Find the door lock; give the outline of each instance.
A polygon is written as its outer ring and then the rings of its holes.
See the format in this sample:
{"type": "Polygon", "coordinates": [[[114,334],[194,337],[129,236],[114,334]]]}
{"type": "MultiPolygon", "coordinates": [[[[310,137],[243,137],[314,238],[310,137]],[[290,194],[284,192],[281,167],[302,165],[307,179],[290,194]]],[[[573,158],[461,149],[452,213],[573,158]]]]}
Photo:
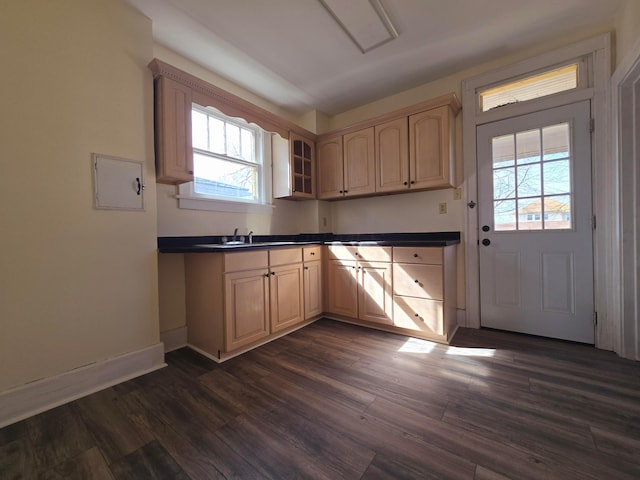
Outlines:
{"type": "Polygon", "coordinates": [[[487,238],[483,239],[481,243],[485,246],[489,246],[491,243],[492,242],[488,239],[487,238]]]}

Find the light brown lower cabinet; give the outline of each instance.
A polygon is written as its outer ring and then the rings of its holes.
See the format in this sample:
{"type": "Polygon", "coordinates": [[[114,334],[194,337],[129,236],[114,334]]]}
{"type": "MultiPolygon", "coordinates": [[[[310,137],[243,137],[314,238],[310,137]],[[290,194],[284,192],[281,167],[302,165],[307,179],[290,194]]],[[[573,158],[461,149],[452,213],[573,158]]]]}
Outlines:
{"type": "Polygon", "coordinates": [[[269,298],[270,280],[265,269],[228,273],[224,273],[225,293],[224,313],[225,321],[225,338],[224,351],[231,351],[259,340],[268,336],[270,332],[269,298]]]}
{"type": "Polygon", "coordinates": [[[303,272],[301,263],[295,264],[283,265],[270,268],[269,282],[270,298],[270,308],[271,332],[278,332],[303,321],[304,317],[303,294],[303,272]]]}
{"type": "Polygon", "coordinates": [[[385,262],[359,262],[357,267],[358,283],[358,318],[370,322],[393,325],[392,314],[393,316],[392,291],[392,267],[391,263],[385,262]]]}
{"type": "Polygon", "coordinates": [[[235,352],[260,344],[317,318],[305,316],[305,295],[303,275],[302,247],[223,253],[199,253],[185,254],[186,299],[188,342],[191,346],[216,359],[223,359],[233,356],[235,352]]]}
{"type": "Polygon", "coordinates": [[[392,288],[391,247],[358,247],[328,246],[327,277],[327,311],[332,314],[373,323],[392,324],[392,288]]]}
{"type": "Polygon", "coordinates": [[[217,253],[185,253],[186,300],[188,343],[212,358],[222,360],[282,335],[313,321],[325,314],[332,318],[448,343],[456,329],[456,308],[455,247],[391,247],[311,246],[217,253]]]}
{"type": "Polygon", "coordinates": [[[451,339],[457,327],[456,316],[456,287],[455,246],[438,247],[363,247],[328,246],[327,277],[326,286],[328,290],[326,311],[330,317],[397,332],[446,343],[451,339]],[[372,258],[390,261],[364,261],[372,258]]]}

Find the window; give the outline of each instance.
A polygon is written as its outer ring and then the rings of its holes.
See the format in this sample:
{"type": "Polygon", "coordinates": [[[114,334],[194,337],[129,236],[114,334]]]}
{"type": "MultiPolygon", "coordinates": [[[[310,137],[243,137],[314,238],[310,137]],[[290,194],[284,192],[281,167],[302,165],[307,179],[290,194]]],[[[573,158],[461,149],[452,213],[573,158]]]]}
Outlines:
{"type": "Polygon", "coordinates": [[[481,91],[479,96],[481,111],[485,112],[491,109],[514,103],[530,100],[541,97],[578,88],[579,73],[579,63],[567,65],[513,81],[481,91]]]}
{"type": "Polygon", "coordinates": [[[563,123],[492,138],[494,221],[495,231],[569,229],[573,228],[571,220],[572,201],[571,172],[572,154],[570,146],[570,123],[563,123]]]}
{"type": "Polygon", "coordinates": [[[255,125],[249,124],[242,119],[229,117],[214,109],[192,105],[192,135],[194,174],[194,181],[180,187],[180,208],[188,208],[256,213],[256,209],[250,210],[251,205],[266,205],[270,195],[267,162],[265,158],[270,150],[270,145],[263,145],[272,138],[255,125]]]}

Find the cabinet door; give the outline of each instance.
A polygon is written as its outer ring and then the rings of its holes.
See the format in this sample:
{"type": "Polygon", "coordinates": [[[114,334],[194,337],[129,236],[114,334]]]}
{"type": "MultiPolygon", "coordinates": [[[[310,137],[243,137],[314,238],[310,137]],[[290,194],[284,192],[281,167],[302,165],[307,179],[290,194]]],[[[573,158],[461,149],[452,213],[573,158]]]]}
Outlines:
{"type": "Polygon", "coordinates": [[[409,116],[410,156],[410,178],[411,188],[442,188],[453,187],[455,178],[453,152],[453,117],[448,106],[443,106],[432,110],[409,116]]]}
{"type": "Polygon", "coordinates": [[[321,314],[323,310],[322,299],[322,269],[320,261],[305,262],[303,269],[304,297],[304,303],[305,319],[309,319],[321,314]]]}
{"type": "Polygon", "coordinates": [[[157,168],[156,183],[177,184],[193,181],[193,156],[191,132],[191,112],[192,104],[190,88],[165,77],[159,77],[156,81],[156,110],[155,114],[156,130],[156,164],[157,168]]]}
{"type": "Polygon", "coordinates": [[[372,322],[387,324],[393,324],[392,270],[391,263],[379,262],[363,262],[358,264],[359,283],[358,288],[358,307],[359,319],[372,322]]]}
{"type": "Polygon", "coordinates": [[[318,199],[342,198],[344,189],[343,184],[343,151],[342,136],[325,140],[317,144],[317,157],[318,167],[317,171],[318,177],[318,199]]]}
{"type": "Polygon", "coordinates": [[[277,267],[271,267],[270,272],[271,323],[271,332],[274,333],[301,322],[304,318],[303,303],[303,289],[302,264],[295,264],[293,265],[285,265],[277,267]]]}
{"type": "Polygon", "coordinates": [[[402,191],[409,189],[408,118],[404,117],[399,119],[375,126],[375,150],[376,172],[376,192],[382,192],[402,191]]]}
{"type": "Polygon", "coordinates": [[[343,139],[344,145],[344,192],[345,196],[352,196],[373,193],[375,190],[375,165],[374,142],[374,128],[370,127],[350,134],[344,135],[343,139]]]}
{"type": "Polygon", "coordinates": [[[357,318],[358,314],[357,295],[357,286],[356,261],[336,260],[329,260],[327,263],[327,275],[328,301],[327,310],[331,313],[342,315],[352,318],[357,318]]]}
{"type": "Polygon", "coordinates": [[[225,347],[226,351],[231,351],[265,337],[269,335],[269,276],[266,269],[225,274],[225,347]]]}
{"type": "Polygon", "coordinates": [[[315,198],[315,145],[313,141],[304,138],[292,132],[290,134],[290,146],[292,170],[292,196],[295,198],[315,198]]]}

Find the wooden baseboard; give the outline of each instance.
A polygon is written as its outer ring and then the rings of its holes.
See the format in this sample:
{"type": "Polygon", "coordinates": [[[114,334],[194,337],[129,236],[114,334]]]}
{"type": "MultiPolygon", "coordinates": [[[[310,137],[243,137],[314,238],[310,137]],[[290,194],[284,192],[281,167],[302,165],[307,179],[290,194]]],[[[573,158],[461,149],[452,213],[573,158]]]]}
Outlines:
{"type": "Polygon", "coordinates": [[[0,428],[98,391],[164,367],[164,348],[162,342],[149,347],[102,361],[83,366],[64,373],[32,382],[0,393],[0,428]]]}
{"type": "Polygon", "coordinates": [[[235,351],[221,354],[220,358],[212,354],[190,344],[187,344],[188,347],[206,357],[218,363],[221,363],[225,361],[238,356],[260,346],[287,335],[293,332],[311,324],[323,317],[319,315],[309,320],[307,320],[270,336],[259,340],[253,343],[235,351]]]}
{"type": "Polygon", "coordinates": [[[182,326],[184,327],[180,327],[160,333],[160,339],[164,346],[164,352],[166,353],[188,345],[187,336],[187,326],[182,326]]]}

